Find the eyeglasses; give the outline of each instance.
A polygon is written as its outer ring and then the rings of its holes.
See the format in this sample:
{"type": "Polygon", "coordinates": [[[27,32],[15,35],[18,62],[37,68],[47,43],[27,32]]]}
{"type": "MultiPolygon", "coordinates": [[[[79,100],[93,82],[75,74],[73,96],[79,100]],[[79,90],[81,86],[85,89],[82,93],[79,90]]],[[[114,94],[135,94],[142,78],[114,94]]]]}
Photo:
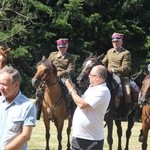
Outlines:
{"type": "Polygon", "coordinates": [[[89,77],[93,77],[98,75],[90,74],[89,73],[89,77]]]}

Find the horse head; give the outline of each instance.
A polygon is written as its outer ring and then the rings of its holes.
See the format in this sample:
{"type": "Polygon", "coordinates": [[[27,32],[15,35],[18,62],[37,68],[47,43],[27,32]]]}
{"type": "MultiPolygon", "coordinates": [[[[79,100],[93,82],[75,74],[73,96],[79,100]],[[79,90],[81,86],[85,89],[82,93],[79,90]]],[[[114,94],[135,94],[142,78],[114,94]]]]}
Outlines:
{"type": "Polygon", "coordinates": [[[141,102],[145,102],[146,101],[150,103],[150,74],[148,75],[144,78],[144,79],[142,83],[142,85],[139,96],[139,101],[141,102]]]}
{"type": "Polygon", "coordinates": [[[39,85],[44,83],[45,84],[47,85],[51,83],[49,82],[53,82],[51,81],[54,80],[54,77],[57,77],[57,70],[56,68],[51,61],[44,56],[43,56],[41,61],[38,62],[36,66],[37,71],[36,71],[35,75],[32,79],[32,83],[33,87],[37,88],[38,86],[39,88],[39,85]]]}
{"type": "Polygon", "coordinates": [[[82,68],[83,68],[81,72],[77,78],[77,82],[79,86],[83,87],[87,87],[88,85],[88,77],[90,73],[90,72],[94,66],[102,64],[102,62],[101,64],[98,60],[98,57],[94,57],[96,56],[92,57],[91,56],[87,58],[83,63],[82,68]]]}
{"type": "Polygon", "coordinates": [[[10,51],[10,48],[8,48],[4,45],[3,44],[5,43],[0,43],[0,69],[2,69],[5,65],[9,51],[10,51]]]}

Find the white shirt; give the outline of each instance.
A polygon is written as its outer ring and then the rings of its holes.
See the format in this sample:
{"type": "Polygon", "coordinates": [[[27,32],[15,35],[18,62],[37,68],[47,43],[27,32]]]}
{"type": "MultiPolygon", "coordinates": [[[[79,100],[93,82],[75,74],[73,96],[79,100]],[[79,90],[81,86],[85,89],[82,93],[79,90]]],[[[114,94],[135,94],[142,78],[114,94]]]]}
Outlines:
{"type": "Polygon", "coordinates": [[[108,107],[110,100],[110,92],[106,85],[106,83],[99,85],[91,87],[90,87],[87,89],[82,97],[91,107],[86,109],[81,109],[78,107],[76,108],[73,119],[73,137],[76,137],[84,139],[95,140],[100,140],[104,139],[104,126],[103,124],[104,116],[108,107]]]}

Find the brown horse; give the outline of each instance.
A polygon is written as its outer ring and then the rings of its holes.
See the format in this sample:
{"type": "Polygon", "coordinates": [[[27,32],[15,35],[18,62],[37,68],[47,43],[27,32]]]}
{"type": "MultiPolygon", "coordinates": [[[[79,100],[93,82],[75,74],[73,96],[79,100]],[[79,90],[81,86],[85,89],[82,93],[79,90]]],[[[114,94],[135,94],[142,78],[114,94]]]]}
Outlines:
{"type": "Polygon", "coordinates": [[[139,102],[141,102],[142,108],[142,118],[141,116],[142,122],[142,126],[141,133],[139,137],[139,141],[142,142],[142,150],[146,150],[147,148],[148,130],[149,132],[150,126],[150,74],[148,74],[144,79],[142,83],[142,85],[139,96],[139,102]]]}
{"type": "MultiPolygon", "coordinates": [[[[118,150],[122,150],[122,142],[121,144],[122,133],[121,120],[117,120],[115,119],[116,107],[118,98],[116,94],[118,92],[113,90],[115,89],[112,87],[112,83],[113,79],[110,73],[108,71],[108,76],[106,81],[107,85],[110,90],[111,94],[111,100],[109,105],[108,110],[106,114],[104,119],[106,122],[108,130],[107,141],[109,145],[109,150],[112,150],[113,138],[112,139],[113,125],[113,120],[115,120],[115,123],[117,127],[118,141],[118,150]]],[[[88,57],[83,63],[83,68],[80,74],[77,79],[77,83],[82,86],[84,86],[84,87],[88,85],[88,77],[91,70],[94,66],[102,64],[99,59],[100,58],[94,57],[88,57]]],[[[125,150],[129,150],[129,141],[131,134],[131,130],[134,124],[134,119],[133,119],[135,111],[134,102],[133,100],[132,103],[132,112],[131,110],[128,116],[128,127],[126,133],[126,143],[125,150]]],[[[134,95],[135,98],[139,97],[134,95]]],[[[138,101],[136,100],[135,100],[136,102],[138,101]]],[[[138,96],[138,93],[137,94],[138,96]]]]}
{"type": "Polygon", "coordinates": [[[46,136],[45,134],[46,140],[46,150],[49,150],[50,128],[50,121],[54,122],[55,125],[57,129],[58,149],[59,150],[63,149],[62,148],[61,139],[62,141],[62,132],[65,119],[68,119],[68,124],[67,133],[68,137],[67,150],[70,150],[70,135],[72,123],[72,119],[70,116],[70,110],[68,110],[66,104],[66,100],[65,95],[64,95],[62,86],[58,77],[57,76],[57,70],[55,66],[53,65],[51,61],[44,57],[43,56],[42,60],[37,63],[37,71],[35,75],[32,80],[32,85],[36,88],[42,84],[43,86],[44,94],[44,98],[42,102],[42,108],[44,124],[46,129],[46,136]]]}
{"type": "Polygon", "coordinates": [[[10,48],[4,47],[0,42],[0,69],[1,69],[5,66],[8,54],[10,50],[10,48]]]}

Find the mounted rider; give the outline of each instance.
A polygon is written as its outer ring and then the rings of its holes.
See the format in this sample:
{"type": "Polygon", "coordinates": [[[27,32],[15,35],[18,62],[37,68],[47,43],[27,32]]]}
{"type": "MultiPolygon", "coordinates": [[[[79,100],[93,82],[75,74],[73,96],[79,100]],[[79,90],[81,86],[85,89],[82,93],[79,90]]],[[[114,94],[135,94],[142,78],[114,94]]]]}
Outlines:
{"type": "MultiPolygon", "coordinates": [[[[127,119],[127,116],[129,111],[131,100],[131,94],[129,80],[129,73],[131,69],[131,55],[130,51],[126,50],[122,45],[123,45],[123,34],[119,33],[113,33],[112,38],[112,42],[113,48],[109,49],[106,54],[102,61],[103,63],[113,75],[114,79],[117,82],[121,82],[118,84],[122,86],[120,86],[120,92],[122,87],[123,96],[121,92],[119,96],[122,97],[118,99],[124,99],[119,102],[121,104],[122,102],[123,110],[122,119],[127,119]]],[[[121,107],[117,108],[120,109],[121,107]]]]}
{"type": "MultiPolygon", "coordinates": [[[[75,59],[74,55],[71,54],[67,52],[68,48],[68,42],[69,44],[68,38],[61,38],[56,41],[57,45],[57,49],[59,50],[52,52],[51,52],[48,59],[54,64],[57,69],[57,75],[60,79],[60,80],[62,83],[63,89],[67,90],[66,89],[66,88],[64,84],[64,83],[66,79],[71,77],[72,73],[74,72],[75,66],[75,59]]],[[[38,90],[36,95],[40,94],[38,95],[41,97],[44,93],[42,85],[41,87],[38,87],[40,88],[36,90],[38,90]]],[[[68,91],[65,91],[65,95],[69,94],[68,93],[68,91]]],[[[38,96],[37,97],[39,100],[38,96]]],[[[68,101],[66,102],[68,103],[68,101]]],[[[66,104],[68,105],[70,104],[66,104]]]]}

